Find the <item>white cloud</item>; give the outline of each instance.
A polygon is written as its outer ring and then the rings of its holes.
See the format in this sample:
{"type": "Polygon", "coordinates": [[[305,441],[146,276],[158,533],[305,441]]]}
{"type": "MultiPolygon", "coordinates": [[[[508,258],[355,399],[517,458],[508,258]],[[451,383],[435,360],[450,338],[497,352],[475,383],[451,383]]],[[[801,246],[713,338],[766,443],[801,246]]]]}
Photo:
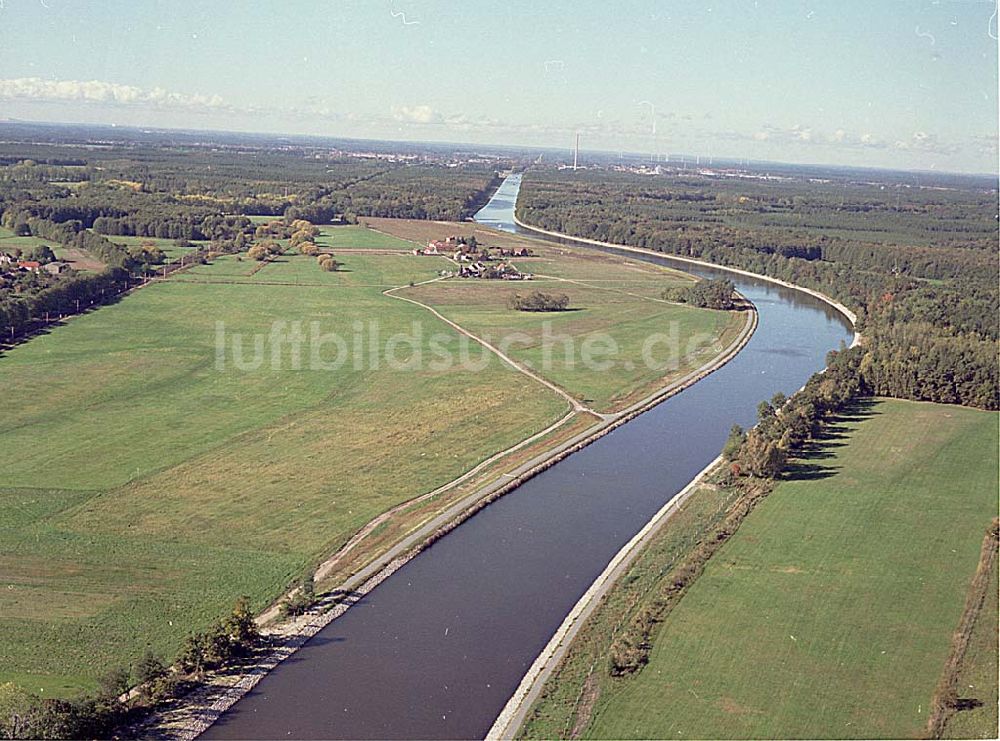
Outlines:
{"type": "Polygon", "coordinates": [[[418,105],[414,106],[393,106],[391,109],[392,117],[397,121],[405,123],[424,124],[435,124],[442,123],[444,119],[441,114],[428,105],[418,105]]]}
{"type": "Polygon", "coordinates": [[[909,150],[932,153],[942,155],[948,155],[953,154],[959,151],[959,147],[942,141],[936,134],[920,131],[916,131],[907,139],[900,139],[894,142],[894,148],[901,150],[909,150]]]}
{"type": "Polygon", "coordinates": [[[971,137],[972,144],[976,151],[980,154],[988,156],[996,157],[1000,148],[996,135],[975,135],[971,137]]]}
{"type": "Polygon", "coordinates": [[[802,127],[797,124],[792,127],[788,133],[793,140],[803,142],[810,142],[812,139],[812,129],[802,127]]]}
{"type": "Polygon", "coordinates": [[[32,77],[24,78],[0,79],[0,99],[51,102],[75,102],[111,105],[158,108],[211,109],[215,110],[228,108],[222,98],[217,95],[188,94],[168,91],[159,87],[145,89],[134,86],[96,80],[50,80],[32,77]]]}

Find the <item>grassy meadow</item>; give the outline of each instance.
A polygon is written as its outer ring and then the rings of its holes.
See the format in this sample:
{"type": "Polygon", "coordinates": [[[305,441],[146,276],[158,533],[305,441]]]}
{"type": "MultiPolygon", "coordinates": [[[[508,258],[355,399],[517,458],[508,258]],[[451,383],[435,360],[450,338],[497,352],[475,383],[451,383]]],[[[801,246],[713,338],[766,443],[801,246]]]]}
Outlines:
{"type": "MultiPolygon", "coordinates": [[[[385,289],[430,279],[450,263],[441,258],[347,252],[338,255],[344,270],[324,273],[312,258],[290,254],[263,265],[230,254],[141,288],[118,303],[80,316],[0,355],[0,369],[7,394],[0,422],[0,584],[0,682],[14,681],[50,697],[85,690],[108,668],[132,662],[148,648],[171,659],[187,634],[210,623],[244,593],[261,609],[378,514],[449,481],[565,415],[566,400],[494,358],[479,370],[419,363],[404,369],[366,355],[375,321],[381,344],[396,333],[409,336],[393,353],[396,363],[430,357],[432,334],[453,350],[465,340],[422,307],[383,295],[385,289]],[[353,355],[337,368],[312,367],[314,345],[306,344],[298,357],[270,331],[299,323],[308,339],[314,321],[321,335],[338,334],[353,355]],[[353,354],[359,328],[363,341],[361,355],[353,354]]],[[[336,343],[326,342],[316,358],[331,367],[340,355],[336,343]]],[[[364,250],[393,243],[396,238],[358,229],[369,239],[364,250]]]]}
{"type": "Polygon", "coordinates": [[[177,240],[165,238],[138,237],[113,235],[108,237],[108,239],[118,244],[129,246],[136,246],[144,244],[152,244],[158,247],[164,254],[168,262],[178,260],[182,255],[189,254],[195,247],[200,246],[207,245],[207,241],[192,241],[191,243],[194,247],[177,247],[177,240]]]}
{"type": "MultiPolygon", "coordinates": [[[[991,454],[997,447],[997,415],[961,407],[879,399],[870,409],[842,418],[819,446],[748,517],[657,629],[649,663],[636,676],[611,679],[607,670],[607,651],[622,616],[642,608],[643,600],[667,578],[676,559],[674,543],[706,531],[721,492],[711,489],[700,492],[685,506],[690,514],[668,524],[581,631],[567,658],[550,680],[521,734],[527,738],[568,737],[573,732],[588,738],[920,738],[925,728],[932,695],[963,608],[986,528],[996,512],[997,470],[991,454]]],[[[975,655],[990,655],[995,676],[995,610],[981,626],[975,655]]],[[[989,682],[990,659],[970,670],[968,683],[989,682]]],[[[988,724],[991,704],[995,713],[995,678],[982,720],[971,719],[975,729],[988,724]]],[[[956,715],[954,729],[970,730],[956,715]]]]}
{"type": "Polygon", "coordinates": [[[389,234],[384,232],[362,226],[323,226],[315,242],[321,247],[335,250],[399,250],[410,251],[416,247],[415,243],[389,234]]]}
{"type": "Polygon", "coordinates": [[[433,306],[446,317],[496,344],[513,337],[505,350],[514,359],[542,372],[547,378],[599,412],[617,411],[663,385],[665,379],[678,377],[708,361],[728,345],[744,327],[745,317],[741,314],[696,309],[663,301],[660,297],[667,288],[692,283],[692,279],[685,274],[648,263],[586,251],[535,245],[533,257],[512,260],[519,270],[535,274],[531,282],[489,282],[473,280],[451,280],[408,288],[400,293],[433,306]],[[512,312],[506,308],[513,293],[525,294],[535,291],[568,295],[570,312],[512,312]],[[672,332],[679,340],[673,364],[668,343],[672,332]],[[584,362],[583,352],[587,342],[595,350],[592,363],[584,362]],[[598,364],[609,364],[606,370],[595,370],[598,364]],[[664,342],[650,342],[659,335],[664,342]]]}
{"type": "Polygon", "coordinates": [[[405,290],[402,294],[432,305],[451,320],[496,344],[517,334],[521,337],[503,349],[514,359],[533,368],[598,412],[615,412],[662,384],[665,377],[678,377],[716,356],[743,329],[743,317],[726,312],[712,312],[628,297],[575,285],[550,287],[541,281],[532,281],[531,290],[554,290],[566,294],[579,310],[555,313],[506,311],[507,297],[524,287],[494,288],[473,284],[437,283],[405,290]],[[677,366],[661,367],[658,362],[670,357],[665,345],[653,345],[652,357],[656,362],[647,366],[642,355],[647,339],[662,332],[666,337],[673,330],[682,338],[698,338],[697,344],[681,348],[683,355],[677,366]],[[582,360],[586,341],[597,349],[609,348],[608,355],[594,353],[595,365],[582,360]],[[595,370],[596,363],[610,363],[608,370],[595,370]],[[612,338],[614,345],[605,345],[602,337],[612,338]]]}
{"type": "MultiPolygon", "coordinates": [[[[147,645],[171,657],[185,634],[217,617],[240,593],[251,594],[259,608],[379,512],[452,479],[485,458],[551,423],[565,412],[566,402],[497,361],[481,372],[377,369],[293,370],[287,361],[275,371],[266,362],[260,370],[215,369],[216,321],[232,333],[267,332],[274,320],[318,321],[324,333],[338,331],[349,337],[353,324],[377,317],[382,333],[400,332],[428,319],[424,309],[383,297],[377,289],[345,287],[327,291],[280,285],[203,285],[170,280],[142,289],[120,303],[81,317],[0,357],[8,398],[0,423],[0,574],[7,588],[0,591],[0,680],[38,675],[38,687],[83,688],[110,665],[140,655],[147,645]]],[[[350,281],[354,274],[324,274],[308,259],[314,275],[350,281]]],[[[351,264],[362,274],[368,258],[356,257],[351,264]]],[[[452,332],[431,317],[437,331],[452,332]]],[[[283,265],[268,265],[279,277],[283,265]]]]}

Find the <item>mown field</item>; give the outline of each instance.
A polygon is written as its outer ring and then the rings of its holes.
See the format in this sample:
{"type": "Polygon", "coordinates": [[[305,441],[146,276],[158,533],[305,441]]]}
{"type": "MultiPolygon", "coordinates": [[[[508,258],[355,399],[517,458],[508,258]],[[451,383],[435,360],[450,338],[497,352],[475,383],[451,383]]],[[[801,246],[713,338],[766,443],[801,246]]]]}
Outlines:
{"type": "MultiPolygon", "coordinates": [[[[0,573],[7,588],[0,591],[0,679],[37,677],[37,686],[66,691],[90,684],[103,669],[141,654],[147,645],[171,657],[185,634],[217,617],[241,593],[251,594],[259,608],[379,512],[441,484],[561,416],[566,402],[497,362],[481,372],[355,368],[349,363],[337,371],[293,370],[288,357],[273,370],[269,361],[256,371],[216,370],[216,321],[225,322],[227,333],[269,332],[273,321],[318,321],[324,333],[338,331],[349,337],[353,324],[377,317],[382,333],[402,331],[427,318],[420,308],[382,297],[377,289],[308,290],[273,285],[203,285],[170,281],[143,289],[120,303],[77,319],[0,357],[9,398],[0,423],[0,573]]],[[[351,260],[356,272],[332,277],[347,280],[364,271],[369,257],[351,260]]],[[[266,267],[280,275],[281,264],[266,267]]]]}
{"type": "Polygon", "coordinates": [[[415,248],[418,244],[363,226],[326,226],[321,228],[321,232],[316,241],[320,247],[336,250],[341,249],[404,250],[409,251],[415,248]]]}
{"type": "MultiPolygon", "coordinates": [[[[350,249],[403,250],[410,251],[417,245],[407,239],[392,236],[378,229],[362,225],[325,225],[320,227],[320,233],[315,242],[321,247],[331,249],[350,249]]],[[[282,217],[267,215],[252,215],[248,217],[256,225],[280,219],[282,217]]],[[[395,219],[379,219],[375,221],[394,223],[395,219]]]]}
{"type": "Polygon", "coordinates": [[[446,263],[442,258],[344,253],[344,271],[323,273],[312,258],[287,255],[265,265],[230,255],[142,288],[118,303],[79,317],[0,356],[6,395],[0,422],[0,584],[0,682],[15,681],[51,697],[91,687],[102,671],[133,661],[148,648],[169,660],[186,635],[218,618],[243,593],[261,609],[380,512],[434,489],[565,415],[566,400],[496,359],[475,370],[416,361],[430,357],[431,334],[457,350],[460,336],[424,308],[382,295],[382,290],[432,278],[446,263]],[[298,356],[271,331],[289,331],[297,322],[306,337],[298,356]],[[381,348],[394,334],[410,338],[374,361],[369,351],[373,331],[381,348]],[[316,356],[327,368],[313,364],[312,323],[326,340],[316,356]],[[334,334],[345,340],[349,359],[334,369],[340,353],[334,334]]]}
{"type": "MultiPolygon", "coordinates": [[[[592,738],[918,738],[924,731],[931,699],[962,612],[984,533],[996,511],[997,415],[965,408],[882,399],[866,410],[841,419],[807,460],[799,461],[714,558],[657,630],[649,664],[633,677],[613,680],[608,674],[607,650],[624,614],[632,614],[666,577],[676,560],[669,543],[706,530],[718,491],[701,492],[687,507],[708,511],[697,521],[670,523],[592,618],[537,703],[522,735],[529,738],[580,736],[592,738]]],[[[985,629],[995,624],[995,603],[985,629]]]]}
{"type": "Polygon", "coordinates": [[[9,253],[13,253],[15,249],[20,249],[24,252],[27,252],[36,246],[41,245],[47,245],[54,248],[59,247],[51,241],[39,237],[29,236],[17,237],[14,232],[1,226],[0,228],[0,250],[9,253]]]}
{"type": "MultiPolygon", "coordinates": [[[[715,356],[735,338],[745,325],[745,314],[700,310],[664,301],[661,297],[666,289],[694,282],[689,275],[645,262],[589,251],[529,242],[533,256],[511,260],[519,270],[535,275],[528,282],[499,282],[462,279],[427,284],[405,289],[399,294],[429,304],[450,319],[496,345],[504,344],[504,352],[542,374],[597,411],[611,412],[622,408],[662,385],[666,378],[679,377],[715,356]],[[506,309],[512,295],[536,292],[569,296],[569,312],[525,312],[506,309]]],[[[436,225],[437,234],[467,234],[466,224],[436,225]]],[[[490,246],[514,246],[488,233],[477,238],[490,246]]],[[[392,229],[393,224],[380,224],[381,228],[392,229]]]]}
{"type": "MultiPolygon", "coordinates": [[[[663,378],[678,377],[708,361],[729,344],[743,327],[744,315],[695,309],[579,284],[534,280],[529,290],[524,286],[484,286],[475,281],[435,283],[404,290],[402,294],[430,304],[448,318],[494,343],[506,343],[503,350],[516,360],[529,365],[598,412],[617,411],[663,383],[663,378]],[[510,295],[528,290],[552,291],[569,296],[572,311],[556,313],[505,311],[510,295]],[[677,344],[676,355],[670,346],[671,333],[686,340],[677,344]]],[[[658,282],[670,283],[669,277],[658,282]]]]}

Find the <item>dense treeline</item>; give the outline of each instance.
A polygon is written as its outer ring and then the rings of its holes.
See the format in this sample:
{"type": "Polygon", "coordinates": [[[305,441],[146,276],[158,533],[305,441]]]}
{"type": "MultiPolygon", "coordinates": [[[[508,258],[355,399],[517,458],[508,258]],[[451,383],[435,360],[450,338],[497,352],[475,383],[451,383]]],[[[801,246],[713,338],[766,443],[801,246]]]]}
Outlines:
{"type": "Polygon", "coordinates": [[[52,197],[18,201],[4,211],[4,226],[17,234],[40,232],[32,223],[39,221],[58,225],[75,233],[91,229],[98,234],[195,240],[231,238],[238,232],[251,233],[254,227],[247,217],[222,214],[216,206],[199,203],[185,203],[171,196],[144,193],[126,189],[92,185],[78,190],[73,197],[52,197]]]}
{"type": "MultiPolygon", "coordinates": [[[[339,215],[461,220],[473,213],[501,182],[492,166],[468,163],[457,166],[337,157],[306,156],[298,151],[215,152],[186,148],[156,150],[89,152],[84,165],[58,166],[23,159],[0,169],[0,207],[5,193],[19,187],[46,188],[47,200],[32,204],[31,215],[59,222],[74,218],[106,234],[211,240],[208,234],[197,234],[200,222],[211,214],[240,215],[259,214],[308,219],[315,223],[328,223],[339,215]],[[147,214],[143,211],[159,211],[159,219],[147,214]]],[[[69,152],[66,148],[51,147],[50,159],[69,152]]],[[[23,194],[10,200],[24,203],[23,194]]]]}
{"type": "Polygon", "coordinates": [[[359,216],[461,221],[472,215],[501,182],[496,173],[477,170],[469,172],[434,166],[412,166],[397,169],[358,181],[348,188],[324,194],[311,202],[292,205],[284,213],[291,218],[304,218],[316,223],[327,223],[338,215],[344,215],[348,222],[353,222],[359,216]]]}
{"type": "Polygon", "coordinates": [[[578,173],[532,170],[525,175],[518,203],[518,218],[542,228],[734,266],[820,290],[854,309],[867,342],[859,372],[873,393],[997,409],[998,401],[997,343],[1000,296],[997,285],[998,254],[996,192],[877,186],[815,183],[802,180],[778,183],[693,177],[657,178],[617,173],[578,173]]]}
{"type": "Polygon", "coordinates": [[[24,294],[0,294],[0,327],[3,331],[0,340],[9,339],[31,326],[33,322],[48,316],[54,317],[77,312],[81,309],[114,301],[129,285],[130,273],[120,268],[111,268],[96,274],[78,273],[60,280],[35,292],[24,294]]]}

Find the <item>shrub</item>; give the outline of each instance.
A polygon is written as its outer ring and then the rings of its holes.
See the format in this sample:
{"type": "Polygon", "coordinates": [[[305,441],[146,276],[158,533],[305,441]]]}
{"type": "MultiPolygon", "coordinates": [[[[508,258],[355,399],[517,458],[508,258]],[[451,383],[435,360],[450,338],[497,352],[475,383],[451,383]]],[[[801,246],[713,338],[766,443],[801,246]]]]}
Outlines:
{"type": "Polygon", "coordinates": [[[733,425],[723,449],[722,454],[727,461],[735,461],[739,455],[742,446],[746,438],[746,434],[740,425],[733,425]]]}
{"type": "Polygon", "coordinates": [[[130,678],[129,671],[123,667],[117,667],[109,670],[98,678],[99,692],[99,697],[109,700],[113,700],[126,693],[130,687],[130,678]]]}
{"type": "Polygon", "coordinates": [[[316,601],[315,594],[314,583],[311,576],[307,576],[300,584],[281,604],[281,614],[286,617],[301,615],[314,605],[316,601]]]}
{"type": "Polygon", "coordinates": [[[525,296],[516,293],[512,295],[509,301],[510,308],[515,310],[540,312],[547,311],[564,311],[568,309],[569,299],[565,294],[547,294],[537,291],[525,296]]]}
{"type": "Polygon", "coordinates": [[[342,264],[335,260],[331,254],[327,253],[322,253],[317,258],[317,263],[322,270],[333,272],[339,269],[342,264]]]}
{"type": "Polygon", "coordinates": [[[663,294],[663,299],[683,303],[687,303],[700,308],[706,308],[722,310],[730,310],[734,308],[734,295],[735,287],[732,281],[727,279],[706,279],[688,287],[682,287],[667,289],[663,294]]]}

